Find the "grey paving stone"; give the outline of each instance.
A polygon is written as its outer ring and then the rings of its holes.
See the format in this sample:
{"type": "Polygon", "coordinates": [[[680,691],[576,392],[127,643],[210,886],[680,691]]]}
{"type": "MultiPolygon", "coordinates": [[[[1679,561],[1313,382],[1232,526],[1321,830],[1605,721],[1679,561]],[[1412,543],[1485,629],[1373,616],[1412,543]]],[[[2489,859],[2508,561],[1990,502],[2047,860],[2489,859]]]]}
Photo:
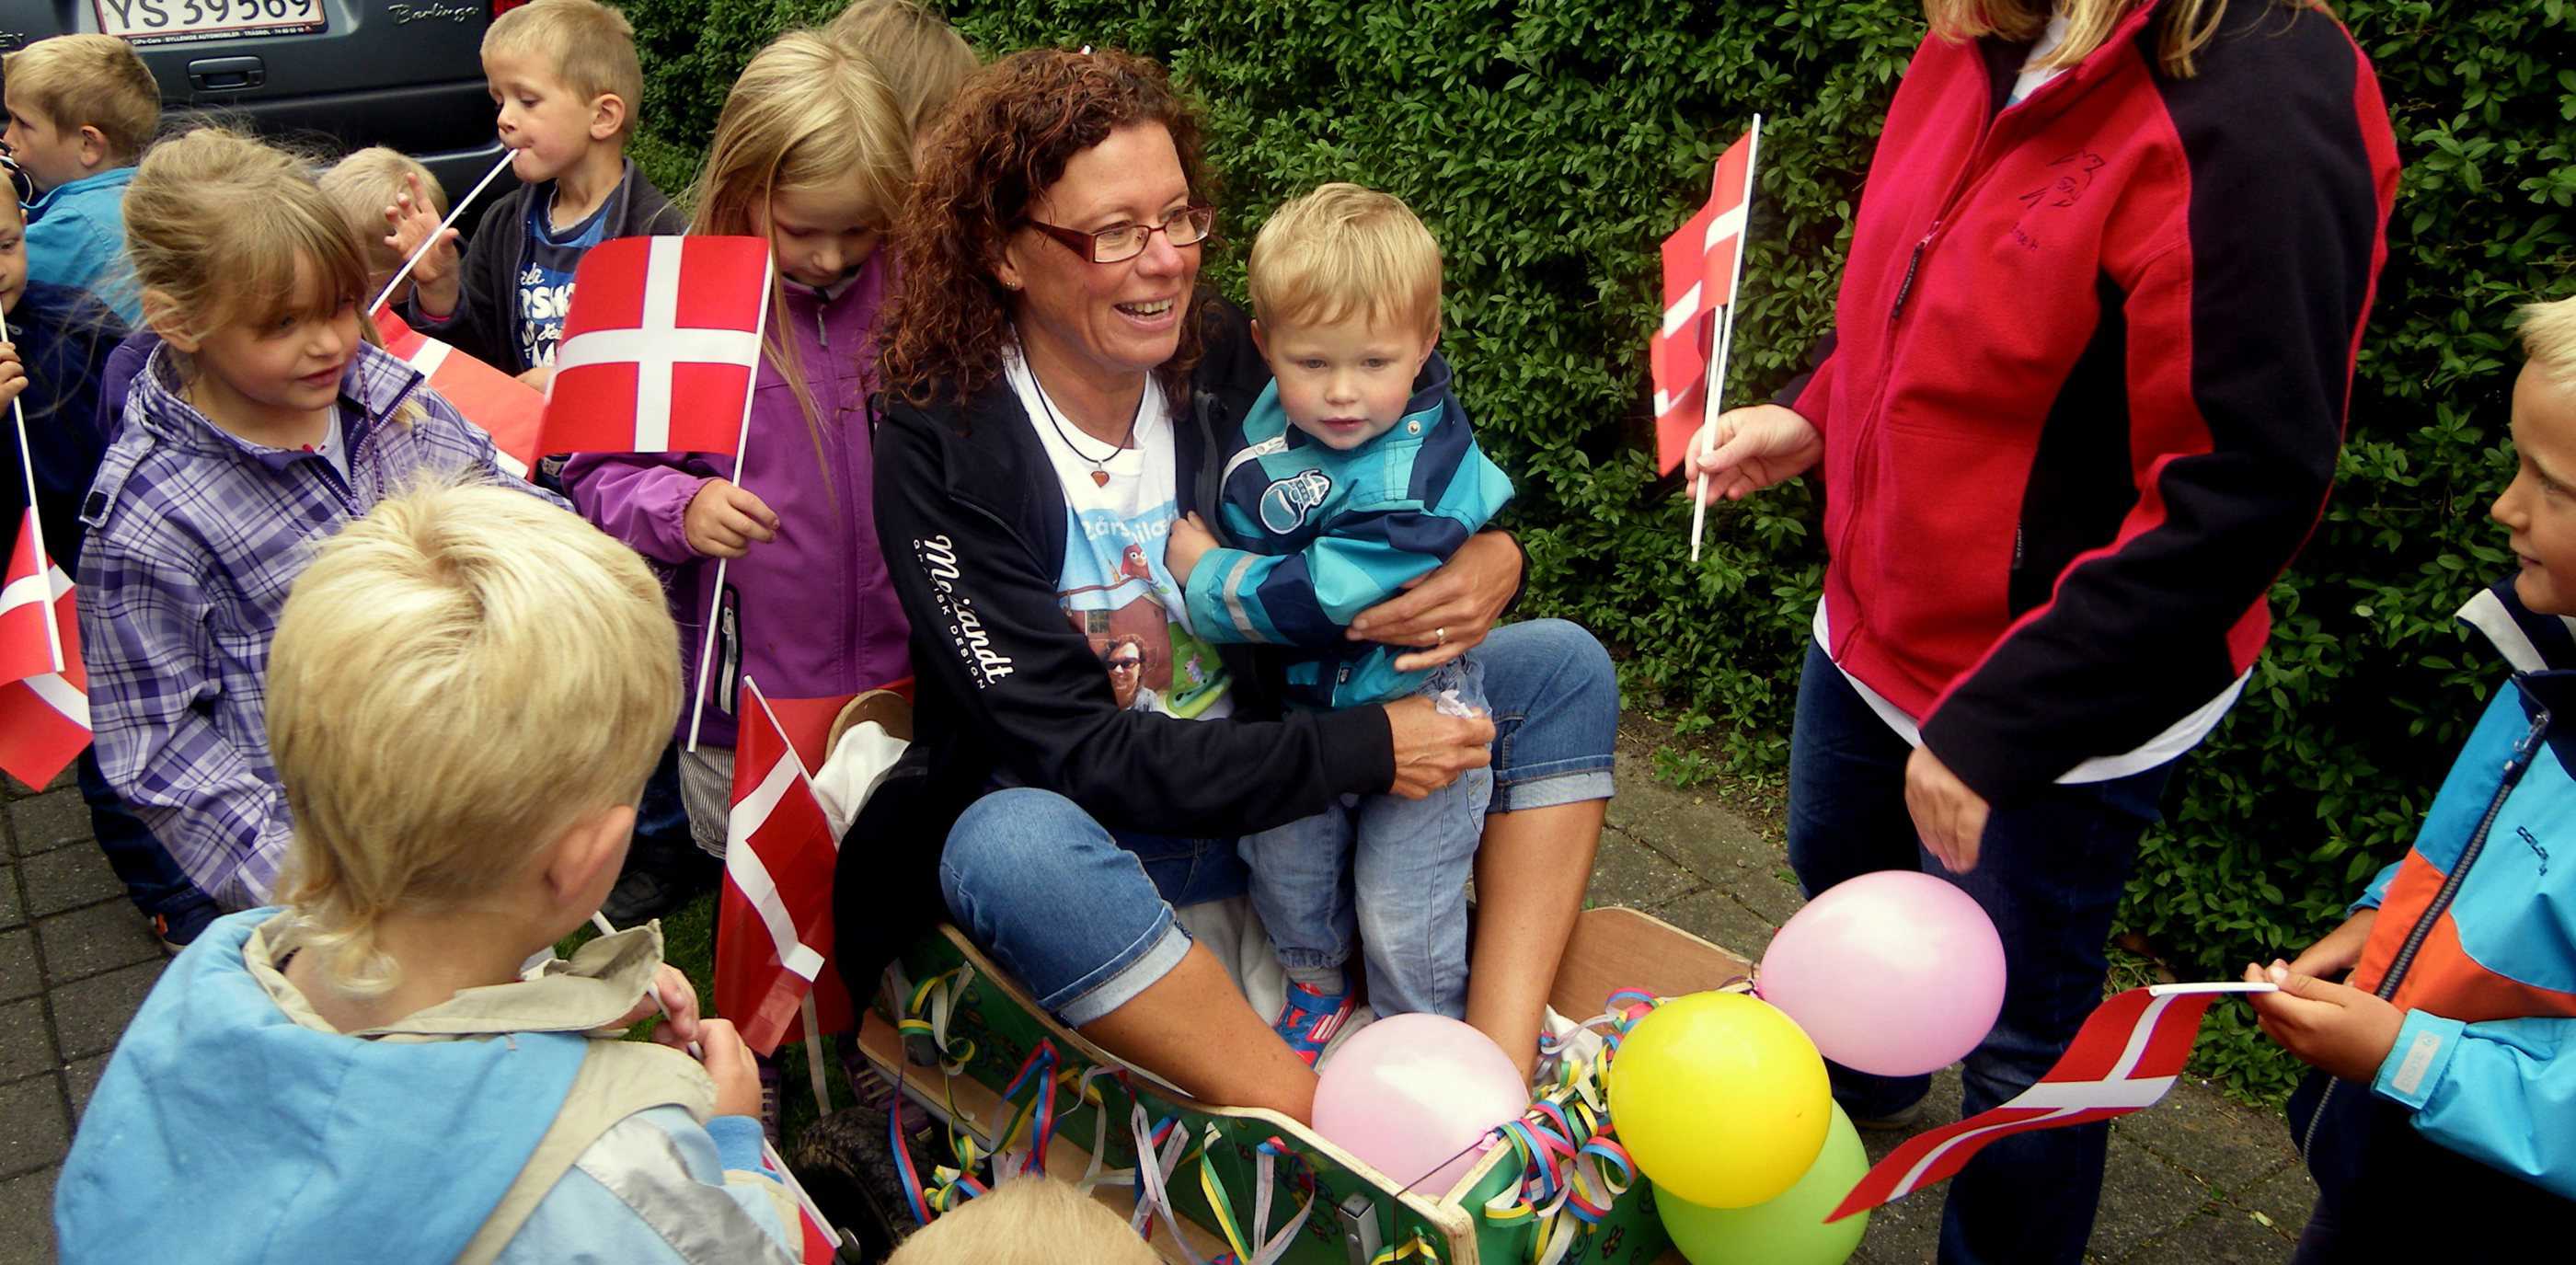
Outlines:
{"type": "Polygon", "coordinates": [[[2242,1191],[2294,1164],[2297,1158],[2281,1115],[2232,1104],[2206,1083],[2184,1080],[2157,1106],[2116,1119],[2112,1125],[2116,1137],[2138,1143],[2172,1162],[2224,1195],[2242,1191]]]}
{"type": "Polygon", "coordinates": [[[2211,1201],[2209,1188],[2170,1163],[2135,1144],[2114,1138],[2110,1146],[2089,1252],[2098,1259],[2118,1261],[2151,1240],[2169,1233],[2197,1215],[2211,1201]]]}
{"type": "Polygon", "coordinates": [[[34,928],[41,942],[47,977],[54,986],[161,956],[159,941],[150,926],[128,901],[119,900],[95,905],[40,920],[34,928]]]}
{"type": "Polygon", "coordinates": [[[40,993],[42,980],[34,950],[34,932],[26,929],[0,932],[0,1001],[11,1001],[40,993]]]}
{"type": "Polygon", "coordinates": [[[52,1209],[53,1190],[58,1169],[46,1168],[0,1182],[0,1265],[33,1265],[54,1260],[52,1209]]]}
{"type": "Polygon", "coordinates": [[[2241,1210],[2218,1205],[2210,1207],[2171,1231],[2146,1242],[2121,1259],[2120,1265],[2275,1265],[2288,1259],[2293,1244],[2276,1230],[2266,1226],[2241,1210]]]}
{"type": "Polygon", "coordinates": [[[1741,904],[1724,887],[1697,891],[1648,910],[1653,916],[1720,946],[1750,961],[1758,961],[1777,928],[1741,904]]]}
{"type": "Polygon", "coordinates": [[[13,1174],[26,1170],[50,1167],[60,1161],[67,1149],[70,1135],[60,1081],[54,1076],[38,1076],[0,1087],[0,1173],[13,1174]]]}
{"type": "Polygon", "coordinates": [[[110,1051],[166,964],[156,958],[55,989],[51,992],[62,1059],[73,1060],[110,1051]]]}
{"type": "Polygon", "coordinates": [[[2300,1163],[2239,1193],[2232,1193],[2226,1202],[2249,1214],[2260,1213],[2292,1240],[2303,1230],[2315,1206],[2317,1188],[2304,1163],[2300,1163]]]}
{"type": "Polygon", "coordinates": [[[8,808],[17,855],[29,856],[91,839],[91,826],[86,805],[76,788],[52,791],[15,801],[8,808]]]}
{"type": "Polygon", "coordinates": [[[75,1126],[94,1092],[109,1060],[108,1055],[98,1055],[72,1062],[64,1070],[75,1126]]]}
{"type": "Polygon", "coordinates": [[[20,896],[15,863],[0,862],[0,927],[15,927],[24,921],[23,907],[20,896]]]}
{"type": "Polygon", "coordinates": [[[59,1064],[55,1056],[55,1047],[48,1029],[43,1000],[38,997],[0,1005],[0,1083],[8,1083],[54,1070],[59,1064]]]}
{"type": "Polygon", "coordinates": [[[24,879],[27,914],[37,918],[123,896],[125,890],[100,850],[94,846],[60,848],[20,860],[18,866],[24,879]]]}
{"type": "Polygon", "coordinates": [[[1699,886],[1687,872],[1650,849],[1614,832],[1603,834],[1586,894],[1594,906],[1626,906],[1645,910],[1669,902],[1699,886]]]}

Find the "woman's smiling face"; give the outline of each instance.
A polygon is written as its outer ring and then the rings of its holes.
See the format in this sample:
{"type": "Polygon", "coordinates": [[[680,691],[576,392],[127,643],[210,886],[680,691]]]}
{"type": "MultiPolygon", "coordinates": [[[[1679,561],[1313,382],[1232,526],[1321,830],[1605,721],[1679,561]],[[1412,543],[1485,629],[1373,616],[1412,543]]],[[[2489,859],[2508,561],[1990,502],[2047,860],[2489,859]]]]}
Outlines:
{"type": "MultiPolygon", "coordinates": [[[[1163,232],[1152,233],[1142,254],[1116,263],[1099,263],[1036,230],[1022,227],[1008,238],[995,276],[1018,293],[1013,315],[1023,339],[1046,358],[1103,377],[1098,386],[1148,373],[1177,354],[1184,317],[1201,262],[1200,245],[1174,247],[1163,232]]],[[[1141,123],[1114,131],[1099,144],[1072,156],[1059,180],[1028,206],[1028,219],[1090,234],[1124,224],[1159,224],[1193,200],[1171,133],[1161,123],[1141,123]]]]}

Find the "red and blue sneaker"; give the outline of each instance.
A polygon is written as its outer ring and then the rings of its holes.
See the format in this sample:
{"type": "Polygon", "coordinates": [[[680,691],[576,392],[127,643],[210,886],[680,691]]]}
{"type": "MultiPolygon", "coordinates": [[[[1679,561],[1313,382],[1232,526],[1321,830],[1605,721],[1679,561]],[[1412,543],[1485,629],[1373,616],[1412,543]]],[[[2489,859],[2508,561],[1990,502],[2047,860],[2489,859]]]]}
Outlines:
{"type": "Polygon", "coordinates": [[[1292,979],[1288,983],[1285,1005],[1273,1022],[1274,1029],[1296,1055],[1311,1067],[1354,1010],[1355,1003],[1350,989],[1331,994],[1292,979]]]}

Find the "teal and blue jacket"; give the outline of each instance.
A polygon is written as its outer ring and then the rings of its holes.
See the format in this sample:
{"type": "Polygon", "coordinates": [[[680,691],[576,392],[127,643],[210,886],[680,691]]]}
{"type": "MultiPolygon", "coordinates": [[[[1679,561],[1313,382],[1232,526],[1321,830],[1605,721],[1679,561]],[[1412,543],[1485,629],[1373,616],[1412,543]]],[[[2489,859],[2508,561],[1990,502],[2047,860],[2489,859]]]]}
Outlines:
{"type": "Polygon", "coordinates": [[[2443,784],[2408,855],[2381,873],[2354,907],[2381,910],[2349,982],[2406,1010],[2404,1025],[2368,1090],[2411,1111],[2413,1126],[2425,1138],[2565,1197],[2576,1198],[2576,775],[2576,620],[2531,612],[2518,601],[2510,579],[2472,598],[2458,617],[2492,643],[2514,670],[2507,686],[2496,691],[2443,784]]]}
{"type": "Polygon", "coordinates": [[[141,322],[140,292],[134,280],[126,249],[122,202],[136,170],[135,166],[116,167],[60,185],[46,192],[27,208],[26,248],[29,279],[91,292],[129,326],[141,322]]]}
{"type": "Polygon", "coordinates": [[[1401,698],[1420,686],[1427,672],[1397,672],[1392,662],[1405,648],[1347,640],[1345,630],[1356,615],[1441,565],[1512,497],[1511,481],[1477,446],[1467,417],[1451,391],[1446,359],[1431,355],[1399,420],[1385,433],[1353,450],[1338,452],[1290,426],[1275,382],[1265,387],[1245,416],[1221,478],[1219,536],[1240,546],[1211,550],[1199,560],[1185,587],[1197,635],[1211,641],[1266,644],[1295,648],[1285,665],[1285,698],[1296,707],[1335,709],[1401,698]]]}

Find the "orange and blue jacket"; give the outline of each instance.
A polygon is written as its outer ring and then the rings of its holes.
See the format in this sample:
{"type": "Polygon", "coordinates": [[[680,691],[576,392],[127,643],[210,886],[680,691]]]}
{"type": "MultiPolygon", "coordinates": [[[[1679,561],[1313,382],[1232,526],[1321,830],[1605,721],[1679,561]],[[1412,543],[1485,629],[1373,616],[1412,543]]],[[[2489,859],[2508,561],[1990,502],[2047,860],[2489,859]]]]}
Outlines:
{"type": "Polygon", "coordinates": [[[2380,910],[2350,984],[2392,1001],[2407,1012],[2400,1034],[2371,1084],[2373,1093],[2412,1109],[2414,1126],[2432,1141],[2564,1196],[2576,1197],[2576,621],[2527,611],[2507,580],[2471,599],[2458,617],[2492,643],[2514,669],[2509,687],[2497,691],[2446,778],[2408,855],[2382,872],[2354,907],[2380,910]]]}

